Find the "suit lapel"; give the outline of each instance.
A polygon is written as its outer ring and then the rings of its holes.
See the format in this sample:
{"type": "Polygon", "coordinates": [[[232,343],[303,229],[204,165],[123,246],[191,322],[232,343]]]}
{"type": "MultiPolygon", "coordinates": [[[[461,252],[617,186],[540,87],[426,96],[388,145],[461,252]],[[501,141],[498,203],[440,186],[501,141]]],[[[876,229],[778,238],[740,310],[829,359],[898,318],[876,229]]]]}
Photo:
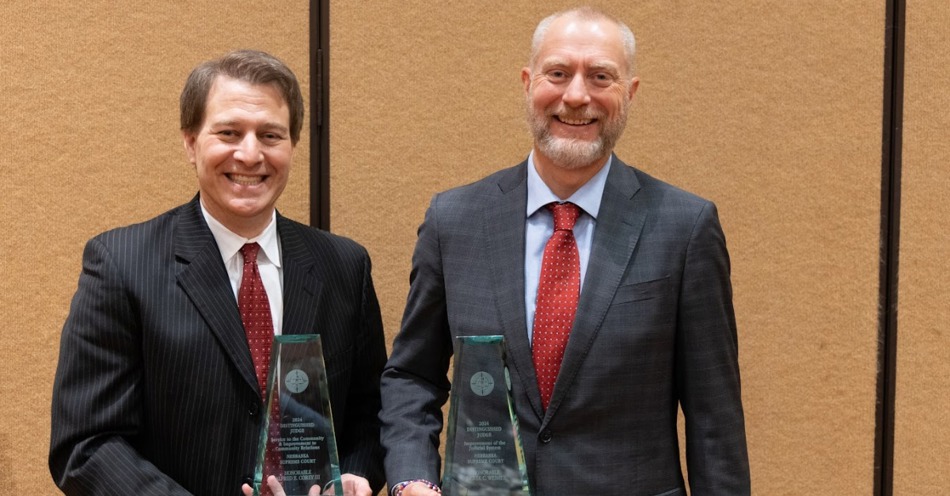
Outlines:
{"type": "Polygon", "coordinates": [[[543,413],[526,328],[524,266],[525,241],[524,237],[527,196],[526,162],[503,172],[497,180],[498,195],[484,211],[483,230],[484,236],[488,241],[487,255],[492,267],[491,281],[499,311],[502,329],[506,341],[509,367],[519,381],[539,419],[543,413]]]}
{"type": "Polygon", "coordinates": [[[304,334],[317,332],[314,328],[318,309],[318,304],[322,286],[315,273],[314,258],[308,251],[297,227],[290,221],[278,214],[278,233],[280,238],[283,279],[283,289],[284,309],[282,334],[304,334]]]}
{"type": "Polygon", "coordinates": [[[614,156],[605,187],[597,220],[587,269],[570,337],[546,417],[551,418],[572,385],[578,370],[585,359],[598,332],[637,244],[646,216],[647,209],[638,204],[637,196],[640,186],[634,171],[614,156]]]}
{"type": "Polygon", "coordinates": [[[201,213],[198,196],[183,207],[175,233],[175,255],[181,266],[178,276],[179,284],[202,316],[224,350],[248,385],[260,393],[238,308],[217,244],[201,213]]]}

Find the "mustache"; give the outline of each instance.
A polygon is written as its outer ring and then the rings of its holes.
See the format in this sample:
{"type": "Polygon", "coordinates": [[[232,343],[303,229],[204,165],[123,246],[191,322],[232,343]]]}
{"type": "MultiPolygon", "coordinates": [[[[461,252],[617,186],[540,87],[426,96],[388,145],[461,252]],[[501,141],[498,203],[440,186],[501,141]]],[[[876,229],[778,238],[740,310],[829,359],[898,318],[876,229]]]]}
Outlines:
{"type": "Polygon", "coordinates": [[[576,121],[581,120],[601,120],[605,118],[604,113],[589,107],[578,109],[570,109],[562,105],[560,106],[549,110],[545,113],[547,117],[553,117],[558,116],[559,118],[576,121]]]}

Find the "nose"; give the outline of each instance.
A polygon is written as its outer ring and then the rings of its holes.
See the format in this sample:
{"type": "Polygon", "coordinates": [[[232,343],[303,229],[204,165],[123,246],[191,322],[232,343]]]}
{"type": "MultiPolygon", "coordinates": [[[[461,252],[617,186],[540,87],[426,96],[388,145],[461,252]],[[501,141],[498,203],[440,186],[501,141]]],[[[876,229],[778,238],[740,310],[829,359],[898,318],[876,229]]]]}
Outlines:
{"type": "Polygon", "coordinates": [[[580,107],[590,103],[590,95],[587,86],[586,76],[582,72],[578,71],[572,78],[565,89],[562,99],[565,104],[572,107],[580,107]]]}
{"type": "Polygon", "coordinates": [[[243,163],[248,166],[253,166],[263,162],[263,153],[261,144],[257,136],[253,133],[247,133],[239,143],[234,155],[235,159],[243,163]]]}

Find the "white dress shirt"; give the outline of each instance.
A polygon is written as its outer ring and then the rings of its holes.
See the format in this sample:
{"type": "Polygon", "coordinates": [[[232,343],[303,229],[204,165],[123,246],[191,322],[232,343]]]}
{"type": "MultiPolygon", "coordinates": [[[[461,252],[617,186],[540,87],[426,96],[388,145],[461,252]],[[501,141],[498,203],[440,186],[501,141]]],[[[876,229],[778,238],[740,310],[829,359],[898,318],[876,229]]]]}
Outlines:
{"type": "Polygon", "coordinates": [[[282,295],[282,274],[279,239],[276,228],[276,210],[272,215],[271,221],[261,234],[251,239],[245,238],[231,231],[216,219],[207,211],[202,203],[201,207],[203,215],[213,235],[219,249],[231,283],[233,293],[236,301],[242,279],[244,258],[240,251],[243,246],[248,243],[258,243],[261,248],[258,254],[258,267],[265,290],[267,294],[274,326],[275,335],[281,335],[283,302],[282,295]]]}

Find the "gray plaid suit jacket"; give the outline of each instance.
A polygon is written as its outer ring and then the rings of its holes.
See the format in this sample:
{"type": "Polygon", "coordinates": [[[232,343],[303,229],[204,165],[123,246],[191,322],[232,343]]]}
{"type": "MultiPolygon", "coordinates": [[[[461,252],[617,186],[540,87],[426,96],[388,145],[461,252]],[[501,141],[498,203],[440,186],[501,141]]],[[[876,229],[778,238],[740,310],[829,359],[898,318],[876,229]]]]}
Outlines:
{"type": "Polygon", "coordinates": [[[401,330],[383,374],[383,445],[387,449],[386,472],[390,483],[418,478],[437,481],[441,470],[436,440],[443,423],[441,408],[450,390],[446,375],[455,335],[503,334],[506,338],[515,402],[534,496],[591,495],[686,495],[677,438],[677,405],[685,412],[688,473],[692,495],[743,495],[750,490],[728,254],[714,205],[613,159],[604,192],[577,314],[548,410],[542,409],[526,331],[524,300],[524,232],[526,201],[526,163],[501,171],[475,183],[435,195],[420,228],[412,266],[410,291],[401,330]]]}
{"type": "MultiPolygon", "coordinates": [[[[106,232],[89,241],[84,251],[82,273],[62,335],[60,357],[53,390],[50,468],[55,482],[68,495],[236,495],[253,472],[264,409],[238,309],[220,253],[196,199],[147,222],[106,232]]],[[[335,429],[343,471],[363,475],[377,488],[384,485],[379,440],[379,375],[386,359],[380,314],[366,251],[354,242],[277,216],[282,255],[284,312],[283,333],[321,333],[327,367],[335,429]]]]}

